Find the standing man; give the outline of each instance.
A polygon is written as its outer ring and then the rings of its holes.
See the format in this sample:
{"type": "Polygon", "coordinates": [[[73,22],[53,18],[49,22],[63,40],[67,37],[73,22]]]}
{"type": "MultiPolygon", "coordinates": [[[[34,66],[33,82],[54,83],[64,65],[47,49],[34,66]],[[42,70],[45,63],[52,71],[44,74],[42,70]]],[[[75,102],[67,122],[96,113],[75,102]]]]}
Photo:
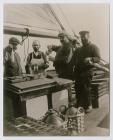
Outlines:
{"type": "Polygon", "coordinates": [[[71,60],[73,55],[73,46],[69,39],[68,35],[64,33],[60,33],[58,36],[60,40],[61,44],[61,46],[55,48],[57,49],[57,50],[54,62],[55,69],[59,76],[59,77],[68,79],[72,79],[73,69],[71,64],[71,60]]]}
{"type": "Polygon", "coordinates": [[[51,49],[54,47],[52,45],[48,45],[47,48],[48,49],[45,53],[46,56],[49,63],[49,67],[45,70],[54,70],[55,69],[53,65],[53,63],[55,59],[56,52],[52,50],[54,49],[51,49]]]}
{"type": "Polygon", "coordinates": [[[45,69],[49,67],[48,64],[48,60],[47,62],[46,55],[44,53],[39,50],[41,46],[39,41],[38,40],[34,40],[32,44],[33,50],[34,51],[30,53],[27,58],[26,69],[26,73],[33,74],[43,73],[45,70],[45,69]]]}
{"type": "Polygon", "coordinates": [[[4,76],[9,77],[16,76],[20,76],[22,73],[22,69],[20,63],[20,57],[16,51],[17,49],[17,45],[21,43],[20,42],[17,38],[13,37],[12,36],[9,40],[9,44],[4,50],[4,76]]]}
{"type": "Polygon", "coordinates": [[[89,40],[90,37],[89,32],[90,31],[82,31],[80,32],[79,32],[81,39],[82,43],[82,47],[78,48],[75,52],[73,58],[73,62],[75,67],[74,71],[75,75],[75,87],[77,99],[77,105],[78,107],[81,106],[85,109],[86,113],[90,112],[92,108],[91,105],[91,92],[90,94],[91,86],[91,82],[93,74],[92,68],[94,63],[98,63],[100,60],[100,55],[99,50],[96,45],[92,44],[89,40]]]}

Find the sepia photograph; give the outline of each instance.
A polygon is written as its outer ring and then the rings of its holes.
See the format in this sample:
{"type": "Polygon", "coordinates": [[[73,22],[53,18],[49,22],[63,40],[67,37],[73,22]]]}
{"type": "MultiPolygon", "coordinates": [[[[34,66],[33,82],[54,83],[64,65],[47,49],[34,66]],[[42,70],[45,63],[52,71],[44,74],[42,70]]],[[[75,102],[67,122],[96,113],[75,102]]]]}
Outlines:
{"type": "Polygon", "coordinates": [[[49,136],[110,136],[110,60],[110,3],[29,3],[4,3],[3,8],[3,136],[49,136]]]}

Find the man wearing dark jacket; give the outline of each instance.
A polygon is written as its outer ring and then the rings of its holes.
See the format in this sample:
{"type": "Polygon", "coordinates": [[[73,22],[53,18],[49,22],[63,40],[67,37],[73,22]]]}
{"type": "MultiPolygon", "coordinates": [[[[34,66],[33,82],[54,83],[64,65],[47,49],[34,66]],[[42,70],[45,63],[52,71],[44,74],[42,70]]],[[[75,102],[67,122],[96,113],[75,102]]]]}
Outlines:
{"type": "Polygon", "coordinates": [[[82,47],[78,48],[75,52],[73,56],[73,61],[75,69],[74,71],[75,75],[75,87],[77,99],[77,104],[78,108],[80,106],[84,107],[84,108],[86,112],[87,113],[91,111],[91,97],[90,92],[91,86],[91,82],[93,74],[92,68],[94,63],[98,63],[100,60],[100,55],[99,50],[96,45],[92,44],[89,40],[89,32],[87,31],[81,31],[80,34],[81,39],[82,43],[82,47]]]}
{"type": "Polygon", "coordinates": [[[20,63],[20,57],[16,51],[18,43],[19,45],[20,43],[18,39],[14,37],[11,37],[9,40],[9,44],[4,50],[4,76],[9,77],[16,76],[20,76],[22,73],[22,69],[20,63]]]}
{"type": "Polygon", "coordinates": [[[55,69],[59,76],[59,77],[68,79],[72,79],[73,70],[72,68],[71,61],[73,53],[73,46],[69,39],[68,35],[65,33],[60,33],[58,36],[60,40],[61,44],[61,46],[58,46],[54,47],[54,51],[56,51],[56,54],[54,62],[55,69]]]}

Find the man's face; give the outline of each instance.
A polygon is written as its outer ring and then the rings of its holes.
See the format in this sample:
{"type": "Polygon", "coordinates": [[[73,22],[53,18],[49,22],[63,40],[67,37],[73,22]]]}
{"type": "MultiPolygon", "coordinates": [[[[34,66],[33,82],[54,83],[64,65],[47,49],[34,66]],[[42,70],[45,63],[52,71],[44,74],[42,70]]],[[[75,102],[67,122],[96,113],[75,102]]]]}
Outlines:
{"type": "Polygon", "coordinates": [[[87,33],[83,35],[81,35],[81,40],[83,44],[84,45],[88,43],[89,41],[89,34],[87,33]]]}
{"type": "Polygon", "coordinates": [[[36,53],[39,49],[41,47],[37,44],[38,45],[33,45],[33,48],[36,53]]]}
{"type": "Polygon", "coordinates": [[[12,43],[13,47],[13,51],[17,50],[17,45],[19,44],[15,43],[12,43]]]}
{"type": "Polygon", "coordinates": [[[60,38],[60,42],[63,44],[70,42],[69,41],[67,37],[65,36],[61,36],[60,38]]]}
{"type": "Polygon", "coordinates": [[[52,45],[48,45],[47,47],[49,52],[52,52],[52,45]]]}

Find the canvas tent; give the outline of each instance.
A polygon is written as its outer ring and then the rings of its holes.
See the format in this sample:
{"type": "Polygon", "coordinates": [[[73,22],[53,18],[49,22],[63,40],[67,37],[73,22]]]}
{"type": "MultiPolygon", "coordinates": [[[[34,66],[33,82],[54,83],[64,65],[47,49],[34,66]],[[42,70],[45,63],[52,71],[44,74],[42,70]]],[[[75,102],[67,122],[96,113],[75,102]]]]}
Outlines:
{"type": "Polygon", "coordinates": [[[28,28],[30,31],[30,35],[32,36],[47,37],[56,38],[59,30],[61,30],[60,26],[59,25],[52,12],[52,7],[50,5],[46,4],[8,4],[4,5],[4,33],[11,34],[17,34],[24,35],[25,31],[25,28],[28,28]]]}

